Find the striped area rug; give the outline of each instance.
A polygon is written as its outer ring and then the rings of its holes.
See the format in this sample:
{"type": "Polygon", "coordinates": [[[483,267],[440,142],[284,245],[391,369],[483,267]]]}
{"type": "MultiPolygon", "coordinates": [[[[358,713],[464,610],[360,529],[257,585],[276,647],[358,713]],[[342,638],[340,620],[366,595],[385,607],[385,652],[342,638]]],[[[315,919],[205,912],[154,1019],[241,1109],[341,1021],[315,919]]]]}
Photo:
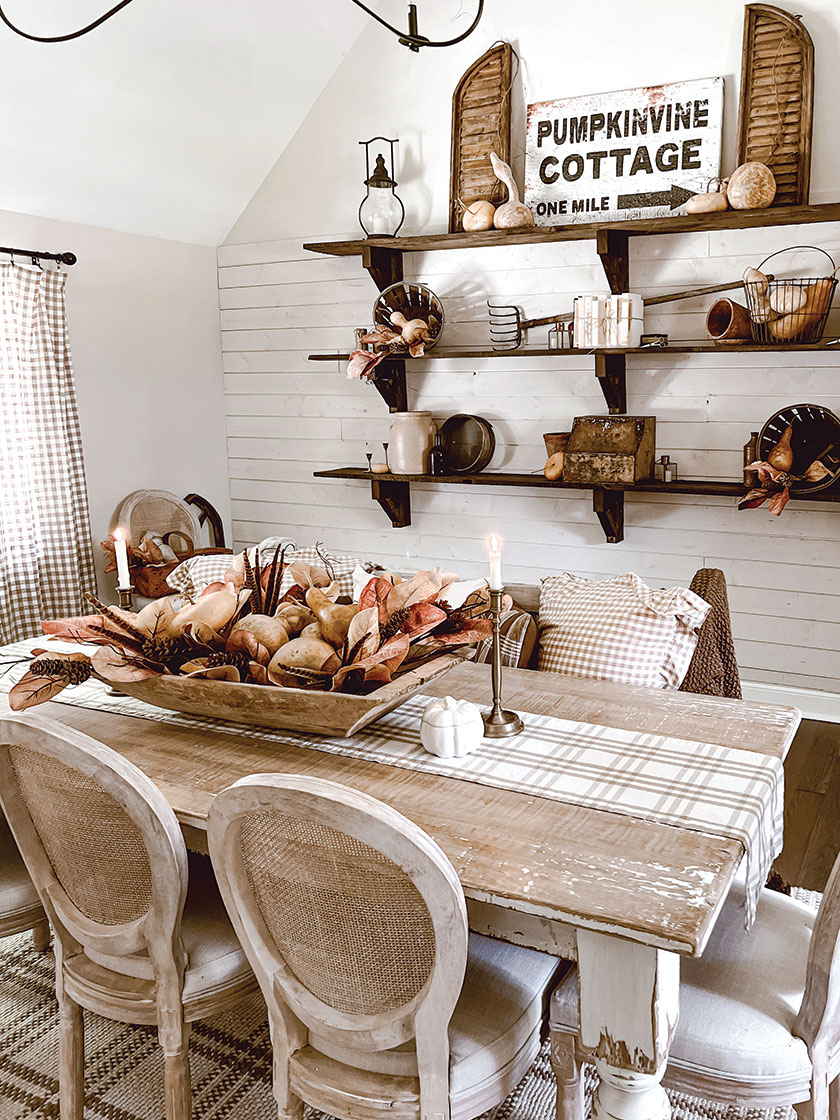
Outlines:
{"type": "MultiPolygon", "coordinates": [[[[42,955],[33,950],[29,934],[0,941],[0,1120],[59,1120],[57,1008],[54,993],[54,961],[52,951],[42,955]]],[[[271,1051],[264,1006],[259,996],[230,1013],[194,1024],[190,1044],[195,1120],[269,1120],[277,1114],[271,1091],[271,1051]]],[[[161,1120],[163,1105],[162,1061],[154,1029],[128,1026],[86,1014],[86,1120],[161,1120]]],[[[546,1043],[533,1067],[510,1097],[483,1120],[554,1120],[554,1086],[546,1043]]],[[[792,1108],[750,1112],[671,1093],[675,1120],[796,1120],[792,1108]]],[[[597,1081],[593,1069],[586,1066],[587,1110],[597,1081]]],[[[329,1120],[308,1109],[305,1120],[329,1120]]],[[[817,903],[819,897],[796,892],[805,901],[817,903]]]]}

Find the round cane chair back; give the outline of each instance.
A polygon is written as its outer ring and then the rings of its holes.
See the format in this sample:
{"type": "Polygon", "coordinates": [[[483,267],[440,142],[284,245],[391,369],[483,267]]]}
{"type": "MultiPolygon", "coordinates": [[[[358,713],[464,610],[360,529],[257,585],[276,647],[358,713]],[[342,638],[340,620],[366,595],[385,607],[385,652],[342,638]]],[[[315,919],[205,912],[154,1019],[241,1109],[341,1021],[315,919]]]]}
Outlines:
{"type": "Polygon", "coordinates": [[[83,734],[41,716],[0,718],[0,802],[58,937],[69,944],[68,938],[86,950],[121,955],[147,951],[155,958],[160,945],[177,946],[186,893],[187,865],[185,844],[174,813],[156,786],[139,770],[111,749],[83,734]]]}
{"type": "Polygon", "coordinates": [[[248,958],[269,1001],[279,992],[283,1001],[314,1033],[352,1048],[379,1049],[395,1046],[415,1036],[415,1022],[425,1001],[433,1002],[447,1022],[460,995],[466,964],[468,938],[464,894],[453,868],[439,847],[413,823],[373,798],[329,781],[276,774],[246,778],[215,797],[209,820],[209,847],[220,888],[248,958]]]}
{"type": "Polygon", "coordinates": [[[127,534],[132,547],[138,547],[145,533],[152,532],[158,534],[168,542],[177,554],[190,553],[201,545],[201,530],[198,517],[189,505],[172,493],[163,490],[143,489],[130,493],[118,507],[115,520],[115,528],[122,528],[127,534]]]}

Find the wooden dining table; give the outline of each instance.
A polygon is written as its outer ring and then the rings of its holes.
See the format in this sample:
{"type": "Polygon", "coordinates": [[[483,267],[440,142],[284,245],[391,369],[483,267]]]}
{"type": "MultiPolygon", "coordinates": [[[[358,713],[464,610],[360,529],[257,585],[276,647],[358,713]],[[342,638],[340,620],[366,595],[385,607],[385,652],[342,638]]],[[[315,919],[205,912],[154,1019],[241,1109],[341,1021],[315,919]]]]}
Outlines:
{"type": "MultiPolygon", "coordinates": [[[[455,867],[465,892],[472,930],[578,961],[581,983],[581,1033],[586,1052],[595,1062],[602,1080],[594,1111],[603,1120],[659,1120],[670,1112],[661,1082],[678,1013],[680,957],[701,955],[744,853],[740,841],[520,792],[261,739],[256,728],[208,730],[52,702],[38,710],[109,745],[139,767],[160,787],[175,811],[190,847],[204,851],[207,814],[218,791],[251,773],[285,772],[339,781],[385,801],[416,822],[438,842],[455,867]]],[[[505,706],[524,713],[547,714],[577,721],[736,748],[784,759],[800,720],[797,709],[508,669],[504,674],[505,706]]],[[[463,662],[425,691],[432,695],[450,695],[488,705],[490,700],[489,666],[463,662]]]]}

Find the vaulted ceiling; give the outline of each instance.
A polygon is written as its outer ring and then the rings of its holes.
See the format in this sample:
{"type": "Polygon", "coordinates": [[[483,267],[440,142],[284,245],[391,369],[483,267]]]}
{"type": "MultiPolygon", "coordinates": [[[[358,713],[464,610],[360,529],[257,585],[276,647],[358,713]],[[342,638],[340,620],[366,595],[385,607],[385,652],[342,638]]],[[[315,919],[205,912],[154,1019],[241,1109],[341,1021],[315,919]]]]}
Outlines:
{"type": "MultiPolygon", "coordinates": [[[[195,243],[218,244],[254,193],[369,19],[347,0],[136,0],[83,39],[63,44],[38,44],[25,41],[0,25],[0,102],[3,106],[0,208],[195,243]]],[[[11,21],[38,35],[63,34],[100,16],[112,0],[5,0],[4,7],[11,21]]]]}

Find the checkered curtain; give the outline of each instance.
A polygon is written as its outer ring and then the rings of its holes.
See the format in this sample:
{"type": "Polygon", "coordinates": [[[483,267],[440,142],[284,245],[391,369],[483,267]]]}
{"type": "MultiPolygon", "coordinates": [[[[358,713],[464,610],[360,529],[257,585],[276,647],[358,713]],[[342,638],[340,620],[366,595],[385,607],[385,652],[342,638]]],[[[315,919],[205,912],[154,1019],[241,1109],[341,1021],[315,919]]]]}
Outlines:
{"type": "Polygon", "coordinates": [[[83,592],[96,590],[83,457],[65,312],[65,273],[4,263],[0,265],[0,641],[7,643],[40,633],[39,619],[84,614],[83,592]]]}

